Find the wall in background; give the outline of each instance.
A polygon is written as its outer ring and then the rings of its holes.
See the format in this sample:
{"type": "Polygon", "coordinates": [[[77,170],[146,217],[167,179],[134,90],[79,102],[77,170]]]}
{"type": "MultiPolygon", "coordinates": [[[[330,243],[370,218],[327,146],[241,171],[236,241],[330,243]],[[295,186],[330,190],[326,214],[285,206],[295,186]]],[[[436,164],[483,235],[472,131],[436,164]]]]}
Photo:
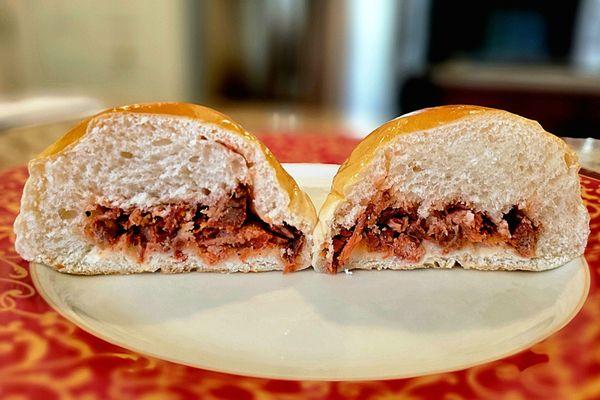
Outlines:
{"type": "Polygon", "coordinates": [[[182,0],[162,1],[128,0],[79,1],[57,0],[43,2],[32,0],[9,0],[0,3],[0,94],[51,92],[84,94],[97,97],[109,104],[154,100],[188,99],[193,96],[190,85],[192,73],[190,55],[188,51],[190,36],[186,17],[188,2],[182,0]]]}

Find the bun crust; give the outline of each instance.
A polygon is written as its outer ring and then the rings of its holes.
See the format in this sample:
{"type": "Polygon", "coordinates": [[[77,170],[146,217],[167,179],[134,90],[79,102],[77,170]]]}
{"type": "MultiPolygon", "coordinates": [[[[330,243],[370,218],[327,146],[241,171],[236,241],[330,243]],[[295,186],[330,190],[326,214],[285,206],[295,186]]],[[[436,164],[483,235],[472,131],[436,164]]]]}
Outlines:
{"type": "MultiPolygon", "coordinates": [[[[402,269],[461,265],[467,268],[541,270],[556,267],[583,253],[589,232],[589,217],[580,197],[577,156],[562,140],[543,130],[537,122],[497,109],[466,105],[452,105],[424,109],[401,116],[382,125],[366,137],[354,150],[338,171],[333,181],[331,190],[319,212],[319,217],[314,235],[313,266],[323,273],[331,256],[332,237],[339,227],[350,229],[374,193],[385,188],[430,205],[441,195],[445,201],[451,192],[465,195],[462,201],[487,204],[497,215],[511,205],[501,202],[502,190],[529,205],[537,202],[543,205],[544,215],[537,216],[542,220],[553,207],[538,194],[526,195],[526,181],[537,177],[537,185],[549,182],[546,197],[553,197],[564,207],[571,218],[559,218],[567,225],[562,238],[555,223],[547,222],[549,232],[542,235],[542,250],[538,257],[527,259],[501,251],[491,254],[479,255],[472,251],[444,254],[427,254],[419,263],[408,263],[394,257],[382,258],[380,254],[357,252],[349,259],[348,268],[379,268],[402,269]],[[529,144],[550,166],[545,170],[521,152],[529,144]],[[481,173],[463,168],[459,161],[463,153],[469,156],[481,173]],[[491,185],[486,174],[500,177],[505,182],[515,181],[515,190],[510,189],[508,184],[491,185]],[[446,175],[447,181],[454,189],[441,189],[439,176],[426,174],[429,170],[446,175]],[[415,173],[410,171],[408,165],[427,165],[425,172],[415,173]],[[487,179],[486,192],[479,190],[473,182],[485,183],[487,179]],[[522,175],[510,170],[518,165],[524,167],[522,175]],[[461,186],[468,189],[461,194],[461,186]],[[479,162],[486,159],[488,166],[479,162]],[[556,174],[557,178],[548,175],[556,174]]],[[[428,210],[420,209],[420,213],[426,214],[428,210]]]]}

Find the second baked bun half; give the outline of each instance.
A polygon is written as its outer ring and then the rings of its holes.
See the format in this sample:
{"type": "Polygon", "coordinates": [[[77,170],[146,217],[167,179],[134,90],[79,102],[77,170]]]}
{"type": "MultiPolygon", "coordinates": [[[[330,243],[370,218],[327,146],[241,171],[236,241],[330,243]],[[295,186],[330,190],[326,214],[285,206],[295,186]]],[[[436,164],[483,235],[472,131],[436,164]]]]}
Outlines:
{"type": "Polygon", "coordinates": [[[474,106],[459,106],[429,108],[402,116],[381,126],[360,143],[335,176],[331,191],[320,211],[314,238],[313,264],[318,271],[334,273],[342,269],[408,269],[429,267],[522,270],[539,271],[559,266],[583,253],[589,233],[589,216],[581,199],[576,156],[562,140],[546,132],[538,123],[504,111],[474,106]]]}
{"type": "Polygon", "coordinates": [[[219,271],[224,272],[282,270],[291,271],[309,267],[316,213],[310,200],[262,143],[226,116],[206,107],[182,103],[153,103],[110,109],[84,121],[28,164],[30,176],[25,186],[20,213],[15,222],[16,249],[25,259],[49,265],[62,272],[81,274],[102,274],[148,272],[219,271]]]}

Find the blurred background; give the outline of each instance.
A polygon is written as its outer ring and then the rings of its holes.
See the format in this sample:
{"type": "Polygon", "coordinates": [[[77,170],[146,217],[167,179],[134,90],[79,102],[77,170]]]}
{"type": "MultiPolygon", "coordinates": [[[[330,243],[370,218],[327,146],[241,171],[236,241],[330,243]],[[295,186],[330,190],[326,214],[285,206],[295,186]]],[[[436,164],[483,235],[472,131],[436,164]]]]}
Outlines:
{"type": "Polygon", "coordinates": [[[305,132],[362,136],[387,119],[422,107],[455,103],[477,104],[505,109],[540,121],[546,129],[558,135],[579,138],[600,137],[600,0],[585,0],[558,2],[539,1],[381,0],[100,0],[0,0],[0,144],[4,138],[14,149],[0,161],[0,167],[21,162],[30,153],[38,151],[59,135],[72,120],[106,107],[136,102],[163,101],[188,101],[208,105],[226,112],[254,132],[305,132]],[[41,129],[23,129],[35,125],[41,129]]]}

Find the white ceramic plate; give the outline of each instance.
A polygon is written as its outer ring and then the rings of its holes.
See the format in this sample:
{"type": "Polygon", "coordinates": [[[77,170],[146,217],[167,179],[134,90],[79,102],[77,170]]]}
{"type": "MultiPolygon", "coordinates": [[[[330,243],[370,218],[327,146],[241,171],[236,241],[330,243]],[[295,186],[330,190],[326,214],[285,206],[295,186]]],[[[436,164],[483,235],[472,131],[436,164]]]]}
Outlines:
{"type": "MultiPolygon", "coordinates": [[[[41,265],[31,265],[32,278],[41,295],[61,314],[92,334],[123,347],[152,356],[201,368],[254,376],[291,379],[341,380],[401,378],[458,369],[504,357],[529,347],[564,326],[581,309],[589,287],[589,273],[584,259],[580,258],[560,268],[542,273],[468,271],[462,270],[366,271],[330,276],[308,271],[285,275],[277,272],[254,274],[208,274],[194,273],[179,275],[145,274],[140,275],[83,277],[61,274],[41,265]]],[[[337,166],[300,164],[285,167],[321,203],[337,166]]]]}

